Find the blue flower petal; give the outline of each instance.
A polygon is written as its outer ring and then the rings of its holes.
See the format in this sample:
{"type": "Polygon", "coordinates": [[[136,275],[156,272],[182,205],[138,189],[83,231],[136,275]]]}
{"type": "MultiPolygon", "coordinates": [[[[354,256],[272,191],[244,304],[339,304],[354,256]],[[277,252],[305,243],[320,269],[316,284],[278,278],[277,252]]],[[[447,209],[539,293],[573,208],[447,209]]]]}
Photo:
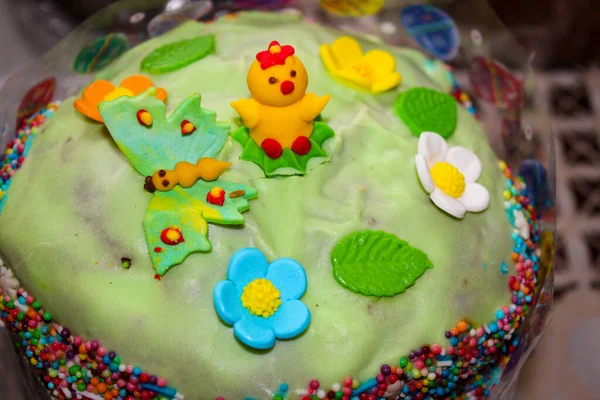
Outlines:
{"type": "Polygon", "coordinates": [[[244,248],[237,251],[232,257],[229,264],[227,278],[234,283],[238,288],[242,289],[249,283],[255,279],[264,277],[267,271],[268,263],[264,255],[258,249],[252,248],[244,248]]]}
{"type": "Polygon", "coordinates": [[[295,260],[288,258],[281,258],[269,265],[268,270],[266,275],[266,279],[270,280],[280,292],[281,300],[285,302],[287,300],[298,300],[304,293],[307,286],[307,278],[304,268],[295,260]]]}
{"type": "Polygon", "coordinates": [[[311,314],[307,306],[301,301],[297,300],[285,301],[270,319],[271,325],[275,335],[279,339],[287,339],[292,338],[302,333],[308,328],[311,320],[311,314]]]}
{"type": "Polygon", "coordinates": [[[244,309],[241,302],[241,290],[233,283],[226,280],[218,283],[215,287],[213,293],[213,300],[216,311],[220,318],[227,324],[232,325],[241,319],[243,315],[244,309]]]}
{"type": "Polygon", "coordinates": [[[275,345],[276,339],[274,332],[266,318],[253,316],[246,316],[234,324],[234,334],[240,341],[249,346],[256,349],[270,349],[275,345]]]}

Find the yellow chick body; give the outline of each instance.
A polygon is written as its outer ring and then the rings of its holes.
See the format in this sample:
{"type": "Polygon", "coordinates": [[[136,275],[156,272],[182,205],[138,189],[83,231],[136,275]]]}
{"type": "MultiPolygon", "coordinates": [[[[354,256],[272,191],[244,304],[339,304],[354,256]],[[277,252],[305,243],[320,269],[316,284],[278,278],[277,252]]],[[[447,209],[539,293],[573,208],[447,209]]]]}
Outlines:
{"type": "MultiPolygon", "coordinates": [[[[260,147],[266,139],[271,139],[277,142],[281,148],[294,148],[294,143],[299,137],[308,138],[313,132],[313,121],[321,112],[329,101],[330,96],[317,96],[312,93],[306,93],[308,82],[308,74],[302,62],[294,54],[292,46],[281,46],[276,42],[272,42],[268,51],[257,54],[257,59],[252,63],[247,76],[247,82],[252,98],[238,100],[231,103],[249,129],[251,137],[260,147]]],[[[272,155],[267,153],[272,158],[278,158],[272,155]]]]}
{"type": "Polygon", "coordinates": [[[234,106],[241,116],[245,124],[249,127],[251,137],[259,146],[265,139],[270,138],[277,140],[283,148],[291,148],[295,140],[300,136],[310,137],[313,129],[313,121],[319,114],[329,99],[329,96],[324,96],[320,98],[311,93],[307,93],[300,101],[285,107],[275,107],[262,104],[253,99],[246,100],[249,102],[248,108],[256,110],[257,117],[252,117],[252,114],[244,110],[244,105],[238,105],[234,106]],[[305,101],[314,97],[317,101],[305,101]],[[253,124],[254,119],[258,120],[257,123],[253,124]],[[243,117],[246,114],[247,118],[243,117]]]}

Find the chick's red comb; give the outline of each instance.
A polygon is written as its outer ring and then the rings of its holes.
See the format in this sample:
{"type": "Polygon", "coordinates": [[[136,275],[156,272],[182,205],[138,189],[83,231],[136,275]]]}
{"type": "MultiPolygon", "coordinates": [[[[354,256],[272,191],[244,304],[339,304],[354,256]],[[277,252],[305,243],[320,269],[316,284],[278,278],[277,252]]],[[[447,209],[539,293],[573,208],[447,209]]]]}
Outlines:
{"type": "Polygon", "coordinates": [[[287,57],[294,55],[295,51],[291,45],[287,45],[281,46],[278,41],[273,41],[269,44],[269,48],[267,50],[259,52],[256,56],[256,60],[260,62],[260,67],[264,70],[276,65],[284,65],[287,57]]]}

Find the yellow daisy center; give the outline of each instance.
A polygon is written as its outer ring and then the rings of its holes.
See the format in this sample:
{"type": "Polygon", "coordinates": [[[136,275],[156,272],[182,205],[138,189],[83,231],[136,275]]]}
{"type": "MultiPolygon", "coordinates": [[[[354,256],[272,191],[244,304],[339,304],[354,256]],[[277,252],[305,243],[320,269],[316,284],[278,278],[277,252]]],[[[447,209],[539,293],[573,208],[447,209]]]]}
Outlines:
{"type": "Polygon", "coordinates": [[[244,289],[241,297],[242,305],[249,310],[251,314],[267,318],[274,314],[282,303],[280,299],[280,292],[269,280],[262,278],[252,280],[244,289]]]}
{"type": "Polygon", "coordinates": [[[352,66],[352,69],[361,76],[369,80],[374,80],[375,76],[375,72],[374,68],[370,65],[364,62],[360,62],[352,66]]]}
{"type": "Polygon", "coordinates": [[[128,89],[122,87],[118,87],[104,97],[104,101],[111,101],[123,96],[129,96],[129,97],[133,96],[133,93],[128,89]]]}
{"type": "Polygon", "coordinates": [[[445,193],[452,197],[457,198],[461,197],[466,187],[464,175],[453,165],[447,162],[438,162],[431,168],[430,173],[436,187],[437,187],[445,193]]]}

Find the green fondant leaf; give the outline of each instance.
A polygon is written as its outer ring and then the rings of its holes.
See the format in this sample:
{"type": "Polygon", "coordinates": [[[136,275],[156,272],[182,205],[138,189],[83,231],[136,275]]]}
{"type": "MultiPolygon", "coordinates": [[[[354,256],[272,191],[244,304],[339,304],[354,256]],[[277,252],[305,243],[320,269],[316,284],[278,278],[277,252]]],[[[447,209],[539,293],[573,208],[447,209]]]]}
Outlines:
{"type": "Polygon", "coordinates": [[[153,51],[142,60],[141,69],[153,73],[163,73],[177,70],[203,58],[209,54],[214,52],[215,46],[215,40],[214,35],[207,35],[185,40],[179,41],[162,46],[153,51]]]}
{"type": "Polygon", "coordinates": [[[240,159],[253,162],[263,169],[267,177],[279,175],[289,175],[291,174],[302,175],[306,174],[307,165],[310,159],[320,157],[326,158],[328,156],[322,147],[324,142],[328,139],[334,136],[333,130],[326,124],[322,122],[315,122],[312,134],[309,139],[311,143],[311,148],[309,152],[302,156],[295,153],[290,149],[284,149],[282,155],[277,159],[272,159],[266,156],[263,150],[250,136],[249,129],[245,126],[240,128],[233,132],[232,138],[244,147],[240,159]],[[296,171],[291,173],[280,170],[284,168],[289,168],[296,171]]]}
{"type": "Polygon", "coordinates": [[[79,51],[72,65],[73,71],[80,74],[85,74],[98,71],[104,68],[126,51],[129,47],[129,41],[126,35],[119,33],[111,33],[96,39],[89,43],[79,51]]]}
{"type": "Polygon", "coordinates": [[[426,88],[421,87],[417,87],[408,90],[400,94],[396,100],[394,107],[394,111],[399,118],[406,124],[414,135],[418,136],[425,131],[438,133],[445,138],[449,137],[455,132],[457,121],[457,104],[455,99],[450,95],[426,88]]]}
{"type": "Polygon", "coordinates": [[[223,146],[230,129],[228,124],[216,121],[216,114],[212,111],[200,108],[201,98],[200,94],[193,94],[180,103],[170,116],[166,118],[166,105],[155,97],[156,88],[150,88],[146,92],[134,97],[123,96],[109,102],[101,102],[99,108],[105,124],[117,145],[139,173],[147,177],[160,169],[172,170],[177,162],[186,161],[195,164],[201,157],[215,157],[223,146]],[[147,110],[152,116],[152,125],[147,127],[138,123],[137,114],[141,110],[147,110]],[[181,122],[187,120],[196,126],[196,131],[188,135],[181,135],[181,122]]]}
{"type": "Polygon", "coordinates": [[[354,233],[345,237],[335,247],[332,253],[333,273],[336,280],[344,287],[355,292],[370,296],[384,297],[397,295],[413,285],[417,279],[423,275],[426,269],[433,267],[426,254],[410,245],[392,234],[380,231],[365,231],[354,233]]]}
{"type": "Polygon", "coordinates": [[[251,139],[249,134],[249,130],[247,127],[243,126],[232,133],[232,138],[240,144],[241,144],[245,151],[245,148],[247,144],[251,139]]]}
{"type": "Polygon", "coordinates": [[[156,192],[149,205],[144,220],[144,227],[146,239],[154,267],[158,275],[164,275],[171,266],[181,263],[188,255],[194,252],[206,252],[211,250],[211,244],[208,239],[208,223],[228,225],[244,224],[244,218],[241,213],[249,209],[248,200],[256,198],[256,190],[245,185],[225,182],[210,182],[198,181],[195,185],[187,189],[177,186],[170,191],[162,192],[156,192]],[[175,245],[168,245],[161,241],[161,234],[163,230],[172,227],[176,227],[181,230],[184,241],[175,245]],[[213,205],[205,201],[208,192],[217,185],[226,191],[224,206],[213,205]],[[231,199],[228,194],[238,190],[245,190],[245,195],[231,199]]]}

